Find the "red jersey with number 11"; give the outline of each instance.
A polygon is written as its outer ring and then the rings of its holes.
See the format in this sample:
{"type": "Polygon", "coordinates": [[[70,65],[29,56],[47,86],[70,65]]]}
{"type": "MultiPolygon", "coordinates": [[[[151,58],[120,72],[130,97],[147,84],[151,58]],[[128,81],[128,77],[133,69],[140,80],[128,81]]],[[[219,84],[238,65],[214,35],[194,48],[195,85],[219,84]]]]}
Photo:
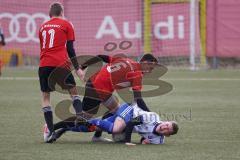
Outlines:
{"type": "Polygon", "coordinates": [[[48,66],[52,66],[54,67],[59,66],[65,64],[68,60],[68,56],[66,46],[66,42],[70,40],[75,40],[75,37],[73,27],[67,20],[61,18],[57,18],[55,17],[46,22],[41,26],[39,31],[40,49],[41,50],[40,57],[40,67],[48,66]]]}

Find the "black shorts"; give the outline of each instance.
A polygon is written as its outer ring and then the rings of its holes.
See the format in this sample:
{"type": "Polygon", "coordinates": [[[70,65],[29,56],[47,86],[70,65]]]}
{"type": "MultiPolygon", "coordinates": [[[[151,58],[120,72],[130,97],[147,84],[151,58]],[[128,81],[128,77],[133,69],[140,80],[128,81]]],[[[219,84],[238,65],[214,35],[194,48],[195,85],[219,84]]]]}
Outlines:
{"type": "Polygon", "coordinates": [[[90,80],[88,80],[85,86],[85,91],[82,103],[83,111],[84,111],[91,114],[96,114],[98,111],[100,103],[102,102],[98,95],[98,94],[95,89],[90,80]]]}
{"type": "Polygon", "coordinates": [[[56,67],[51,67],[47,66],[45,67],[39,67],[38,73],[39,77],[41,91],[44,92],[49,92],[57,90],[59,92],[64,92],[64,90],[68,90],[76,86],[76,83],[72,74],[70,70],[62,68],[56,67]],[[59,86],[61,87],[57,87],[57,85],[59,86]]]}
{"type": "Polygon", "coordinates": [[[112,96],[112,94],[107,94],[106,99],[101,99],[99,93],[98,94],[92,83],[90,80],[88,80],[85,86],[85,91],[82,103],[83,108],[83,112],[84,111],[91,114],[97,114],[97,113],[99,109],[100,104],[112,96]]]}

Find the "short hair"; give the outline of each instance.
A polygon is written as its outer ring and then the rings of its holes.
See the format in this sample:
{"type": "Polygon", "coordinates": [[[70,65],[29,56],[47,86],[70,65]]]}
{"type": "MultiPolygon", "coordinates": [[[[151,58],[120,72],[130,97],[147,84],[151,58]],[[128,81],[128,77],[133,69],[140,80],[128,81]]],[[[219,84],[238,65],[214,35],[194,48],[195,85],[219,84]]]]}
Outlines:
{"type": "Polygon", "coordinates": [[[141,62],[145,61],[150,62],[158,63],[158,61],[151,53],[147,53],[145,54],[144,54],[140,61],[141,62]]]}
{"type": "Polygon", "coordinates": [[[178,125],[175,121],[171,121],[172,123],[172,130],[173,130],[171,134],[172,135],[177,134],[177,133],[179,129],[178,125]]]}
{"type": "Polygon", "coordinates": [[[55,2],[50,5],[49,16],[51,17],[55,16],[59,16],[63,13],[63,9],[64,9],[62,4],[58,2],[55,2]]]}

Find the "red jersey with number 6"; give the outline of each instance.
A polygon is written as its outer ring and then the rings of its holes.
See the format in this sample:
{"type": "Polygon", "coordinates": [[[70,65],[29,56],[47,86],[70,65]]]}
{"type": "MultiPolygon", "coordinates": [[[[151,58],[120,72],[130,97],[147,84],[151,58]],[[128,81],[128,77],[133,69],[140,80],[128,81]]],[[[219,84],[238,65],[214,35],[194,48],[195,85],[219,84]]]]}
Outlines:
{"type": "Polygon", "coordinates": [[[72,24],[70,23],[66,20],[61,18],[57,18],[55,17],[41,25],[39,32],[40,48],[41,51],[40,56],[40,67],[49,66],[57,67],[58,66],[65,64],[68,60],[68,56],[66,46],[66,42],[70,40],[75,40],[74,30],[72,24]]]}
{"type": "Polygon", "coordinates": [[[139,63],[128,58],[122,58],[116,57],[118,58],[110,58],[110,63],[102,67],[102,69],[97,73],[91,77],[92,84],[100,95],[101,97],[101,93],[108,93],[110,94],[115,90],[131,87],[134,90],[140,91],[142,88],[142,78],[143,76],[140,65],[139,63]]]}

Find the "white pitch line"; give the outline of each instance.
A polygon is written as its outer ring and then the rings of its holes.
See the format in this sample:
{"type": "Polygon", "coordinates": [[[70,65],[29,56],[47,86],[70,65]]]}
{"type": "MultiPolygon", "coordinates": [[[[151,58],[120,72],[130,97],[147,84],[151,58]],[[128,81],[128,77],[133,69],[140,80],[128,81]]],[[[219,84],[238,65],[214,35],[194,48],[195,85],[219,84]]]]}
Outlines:
{"type": "Polygon", "coordinates": [[[39,78],[37,77],[0,77],[0,80],[24,80],[22,81],[27,80],[39,80],[39,78]]]}
{"type": "Polygon", "coordinates": [[[186,81],[184,80],[191,81],[240,81],[240,78],[168,78],[164,79],[160,79],[163,80],[169,80],[176,81],[174,80],[179,81],[186,81]]]}
{"type": "MultiPolygon", "coordinates": [[[[160,77],[160,80],[169,81],[167,80],[172,81],[240,81],[240,78],[167,78],[161,79],[160,77]]],[[[27,80],[25,81],[32,80],[39,80],[39,78],[37,77],[0,77],[0,80],[20,80],[22,81],[27,80]]]]}

